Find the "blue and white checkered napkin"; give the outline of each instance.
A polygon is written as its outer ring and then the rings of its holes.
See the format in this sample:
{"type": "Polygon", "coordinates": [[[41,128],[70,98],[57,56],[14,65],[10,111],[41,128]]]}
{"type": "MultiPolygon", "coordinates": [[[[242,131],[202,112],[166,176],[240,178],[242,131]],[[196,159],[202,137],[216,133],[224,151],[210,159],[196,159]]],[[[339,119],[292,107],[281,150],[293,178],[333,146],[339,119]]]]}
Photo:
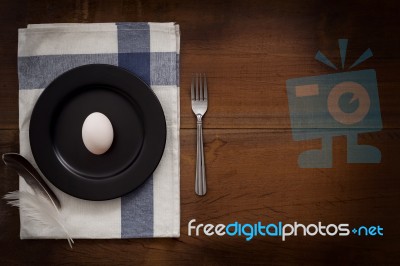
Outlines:
{"type": "MultiPolygon", "coordinates": [[[[73,238],[126,238],[149,237],[180,237],[180,195],[179,114],[179,46],[180,42],[179,27],[173,23],[100,23],[98,24],[50,24],[30,25],[26,28],[19,30],[18,59],[19,89],[19,107],[20,153],[36,166],[31,152],[28,133],[31,113],[37,99],[47,85],[58,76],[68,70],[81,65],[97,63],[116,65],[128,69],[150,85],[160,101],[166,117],[167,129],[167,139],[164,154],[158,167],[146,183],[130,194],[117,199],[99,202],[87,201],[75,198],[62,192],[50,184],[62,203],[62,215],[65,219],[67,229],[73,238]]],[[[30,220],[20,211],[21,228],[20,235],[21,239],[36,238],[64,238],[63,233],[30,220]]],[[[20,177],[20,190],[25,191],[30,189],[20,177]]]]}

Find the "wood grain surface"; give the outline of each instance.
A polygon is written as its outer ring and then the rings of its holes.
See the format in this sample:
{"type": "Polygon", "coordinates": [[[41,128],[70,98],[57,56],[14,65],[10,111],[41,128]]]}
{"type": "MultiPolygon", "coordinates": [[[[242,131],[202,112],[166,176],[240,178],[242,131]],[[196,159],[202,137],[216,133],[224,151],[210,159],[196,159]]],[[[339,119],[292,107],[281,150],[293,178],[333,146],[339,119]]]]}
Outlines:
{"type": "MultiPolygon", "coordinates": [[[[305,265],[316,264],[400,264],[400,211],[400,154],[400,4],[396,1],[169,1],[25,1],[0,0],[0,154],[7,152],[18,152],[18,88],[17,65],[17,29],[32,23],[147,21],[176,21],[181,28],[181,237],[176,239],[77,240],[73,250],[63,240],[19,240],[19,211],[0,201],[0,265],[30,264],[118,265],[123,264],[177,265],[186,264],[301,264],[305,265]],[[346,164],[346,137],[333,138],[333,169],[300,169],[297,164],[298,154],[305,150],[319,147],[320,140],[298,142],[292,141],[286,86],[286,79],[332,73],[333,71],[314,59],[315,53],[320,49],[337,65],[340,61],[337,38],[349,38],[347,63],[353,62],[369,47],[374,55],[357,69],[375,69],[377,74],[383,128],[381,132],[361,134],[358,142],[376,146],[382,151],[382,162],[378,164],[346,164]],[[344,223],[359,225],[381,225],[384,229],[384,237],[293,237],[284,242],[277,238],[257,237],[248,243],[243,237],[188,236],[187,225],[192,218],[201,223],[229,223],[237,220],[243,223],[267,222],[344,223]],[[195,135],[195,120],[190,108],[189,87],[191,76],[195,72],[206,72],[209,78],[209,109],[204,120],[205,151],[208,180],[208,195],[200,198],[194,195],[195,135]]],[[[18,188],[17,175],[0,163],[0,195],[18,188]]]]}

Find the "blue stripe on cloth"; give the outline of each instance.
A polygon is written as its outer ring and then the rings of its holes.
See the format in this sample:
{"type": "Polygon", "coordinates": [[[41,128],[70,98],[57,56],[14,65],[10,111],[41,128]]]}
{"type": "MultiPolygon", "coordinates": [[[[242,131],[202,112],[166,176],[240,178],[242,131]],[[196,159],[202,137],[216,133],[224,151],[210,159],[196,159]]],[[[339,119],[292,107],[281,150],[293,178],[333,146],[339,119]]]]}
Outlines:
{"type": "Polygon", "coordinates": [[[146,84],[150,85],[150,53],[119,53],[118,56],[118,65],[128,70],[143,80],[146,84]]]}
{"type": "Polygon", "coordinates": [[[149,24],[146,22],[118,22],[114,24],[116,24],[118,29],[123,30],[123,29],[132,30],[145,30],[149,31],[149,24]]]}
{"type": "Polygon", "coordinates": [[[142,185],[132,192],[126,195],[121,198],[121,238],[148,237],[153,237],[153,221],[154,217],[153,212],[153,177],[151,176],[142,185]]]}
{"type": "Polygon", "coordinates": [[[47,87],[55,78],[67,71],[76,67],[88,64],[105,64],[118,65],[118,55],[116,54],[81,54],[59,55],[29,56],[31,57],[18,57],[19,89],[35,89],[47,87]]]}
{"type": "Polygon", "coordinates": [[[151,80],[151,85],[177,85],[177,74],[176,76],[177,68],[177,52],[155,52],[150,54],[150,58],[151,80]]]}
{"type": "Polygon", "coordinates": [[[150,26],[146,23],[117,23],[118,43],[118,53],[150,53],[150,26]]]}
{"type": "MultiPolygon", "coordinates": [[[[149,25],[145,23],[117,23],[118,43],[118,66],[122,67],[130,71],[139,77],[148,84],[150,84],[150,38],[149,25]]],[[[147,179],[143,185],[127,195],[121,197],[121,238],[146,237],[153,237],[153,221],[154,217],[153,208],[153,178],[152,176],[147,179]]]]}
{"type": "Polygon", "coordinates": [[[179,69],[180,63],[180,56],[177,52],[176,57],[176,64],[177,68],[176,73],[176,84],[179,88],[180,80],[180,67],[179,69]]]}

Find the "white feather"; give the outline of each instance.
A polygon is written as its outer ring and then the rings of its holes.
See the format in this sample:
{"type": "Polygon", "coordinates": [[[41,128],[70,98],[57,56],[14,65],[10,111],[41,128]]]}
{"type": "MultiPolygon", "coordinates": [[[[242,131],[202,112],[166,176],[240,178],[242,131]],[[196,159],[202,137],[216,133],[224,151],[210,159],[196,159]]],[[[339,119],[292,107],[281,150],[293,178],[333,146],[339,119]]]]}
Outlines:
{"type": "Polygon", "coordinates": [[[44,226],[48,226],[57,230],[64,234],[71,248],[74,242],[67,230],[62,216],[58,209],[45,198],[41,195],[37,194],[32,194],[28,192],[22,191],[13,191],[15,192],[10,192],[4,196],[4,199],[7,200],[7,203],[15,207],[19,207],[22,212],[30,219],[44,226]]]}

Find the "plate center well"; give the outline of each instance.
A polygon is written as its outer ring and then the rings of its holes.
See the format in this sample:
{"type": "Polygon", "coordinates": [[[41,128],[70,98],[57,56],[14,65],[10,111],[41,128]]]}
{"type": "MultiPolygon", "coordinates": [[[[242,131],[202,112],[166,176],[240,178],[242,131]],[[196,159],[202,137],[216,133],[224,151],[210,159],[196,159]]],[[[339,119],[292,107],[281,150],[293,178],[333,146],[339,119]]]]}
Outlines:
{"type": "Polygon", "coordinates": [[[141,121],[140,108],[126,95],[117,88],[100,85],[91,85],[78,88],[71,93],[59,106],[52,119],[54,124],[51,136],[53,140],[54,149],[57,153],[60,160],[68,170],[83,177],[93,179],[102,179],[111,177],[123,171],[133,163],[141,150],[144,136],[143,122],[141,121]],[[82,126],[85,119],[93,112],[100,112],[107,116],[111,122],[114,130],[114,140],[109,150],[105,153],[101,155],[95,155],[88,151],[82,140],[82,126]]]}

